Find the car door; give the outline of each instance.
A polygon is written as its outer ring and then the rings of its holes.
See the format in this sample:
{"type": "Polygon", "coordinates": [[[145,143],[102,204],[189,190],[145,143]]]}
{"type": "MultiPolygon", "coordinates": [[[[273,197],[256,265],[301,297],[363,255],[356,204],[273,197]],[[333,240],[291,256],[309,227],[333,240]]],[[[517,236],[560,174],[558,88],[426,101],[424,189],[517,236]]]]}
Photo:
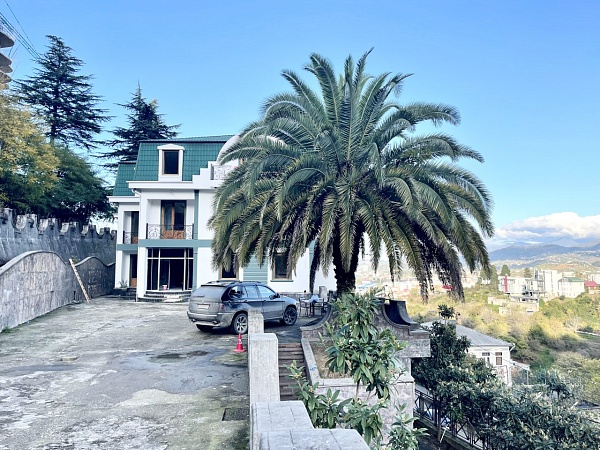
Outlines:
{"type": "Polygon", "coordinates": [[[263,307],[263,300],[258,290],[257,289],[256,285],[252,284],[246,284],[245,287],[247,298],[247,302],[249,307],[255,309],[264,314],[263,307]]]}
{"type": "Polygon", "coordinates": [[[264,285],[258,284],[257,288],[261,297],[263,301],[263,313],[265,320],[280,319],[283,315],[283,299],[274,291],[268,287],[264,285]]]}

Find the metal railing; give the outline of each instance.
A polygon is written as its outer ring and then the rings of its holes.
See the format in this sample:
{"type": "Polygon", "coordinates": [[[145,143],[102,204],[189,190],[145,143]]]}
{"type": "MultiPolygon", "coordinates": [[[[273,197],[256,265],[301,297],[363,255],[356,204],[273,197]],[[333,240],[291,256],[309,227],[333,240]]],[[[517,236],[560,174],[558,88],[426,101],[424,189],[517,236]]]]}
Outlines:
{"type": "Polygon", "coordinates": [[[211,180],[224,180],[227,176],[234,168],[233,166],[223,165],[212,165],[211,168],[211,180]]]}
{"type": "Polygon", "coordinates": [[[194,225],[161,225],[147,224],[147,239],[192,239],[193,233],[193,229],[194,225]]]}
{"type": "Polygon", "coordinates": [[[486,443],[485,439],[480,437],[474,427],[470,424],[468,420],[462,421],[457,421],[453,420],[448,417],[443,417],[439,412],[438,404],[433,397],[418,390],[415,390],[415,396],[414,415],[420,418],[430,422],[437,428],[440,424],[449,434],[475,449],[488,450],[493,450],[493,447],[486,443]]]}
{"type": "Polygon", "coordinates": [[[138,232],[128,232],[124,231],[123,234],[123,243],[126,244],[137,244],[138,242],[138,232]]]}

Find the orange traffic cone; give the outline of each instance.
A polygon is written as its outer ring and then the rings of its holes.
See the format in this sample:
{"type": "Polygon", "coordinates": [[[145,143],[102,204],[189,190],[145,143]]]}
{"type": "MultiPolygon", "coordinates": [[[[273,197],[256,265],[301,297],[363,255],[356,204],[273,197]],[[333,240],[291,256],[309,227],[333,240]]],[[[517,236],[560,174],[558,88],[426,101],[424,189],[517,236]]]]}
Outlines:
{"type": "Polygon", "coordinates": [[[245,351],[242,344],[242,335],[240,334],[238,334],[238,339],[236,349],[235,347],[234,352],[243,352],[245,351]]]}

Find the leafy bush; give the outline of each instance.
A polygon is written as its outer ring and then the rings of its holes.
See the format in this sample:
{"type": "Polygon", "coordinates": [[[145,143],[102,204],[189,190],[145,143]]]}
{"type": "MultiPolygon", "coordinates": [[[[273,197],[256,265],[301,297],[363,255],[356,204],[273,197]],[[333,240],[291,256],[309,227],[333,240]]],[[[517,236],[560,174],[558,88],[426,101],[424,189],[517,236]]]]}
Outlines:
{"type": "MultiPolygon", "coordinates": [[[[342,376],[350,375],[356,383],[356,393],[353,398],[341,400],[339,396],[340,392],[328,390],[325,394],[318,394],[319,383],[310,384],[303,375],[302,371],[293,364],[289,367],[292,377],[296,382],[295,394],[305,404],[314,426],[318,427],[333,428],[339,426],[356,429],[359,433],[372,448],[379,448],[382,444],[382,432],[383,422],[380,411],[389,405],[390,385],[401,371],[395,354],[406,345],[399,342],[389,329],[379,331],[375,325],[375,317],[381,306],[381,301],[371,293],[362,295],[344,294],[333,303],[333,320],[325,327],[332,344],[327,350],[329,371],[338,373],[342,376]],[[372,402],[358,398],[359,389],[361,385],[365,387],[367,392],[377,396],[377,402],[372,402]]],[[[402,409],[398,409],[398,418],[392,428],[391,435],[395,443],[406,442],[406,449],[411,449],[410,445],[423,430],[412,430],[412,421],[402,418],[402,409]]]]}

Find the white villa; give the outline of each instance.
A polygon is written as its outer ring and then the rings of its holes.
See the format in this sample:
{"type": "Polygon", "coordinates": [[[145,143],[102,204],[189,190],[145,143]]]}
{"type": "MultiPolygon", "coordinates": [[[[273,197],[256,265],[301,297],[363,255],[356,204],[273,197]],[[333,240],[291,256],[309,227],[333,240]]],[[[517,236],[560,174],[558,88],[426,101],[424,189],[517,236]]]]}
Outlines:
{"type": "MultiPolygon", "coordinates": [[[[255,259],[237,274],[224,269],[214,270],[211,264],[212,258],[211,246],[213,231],[207,228],[207,222],[212,213],[214,191],[238,164],[218,165],[216,161],[220,151],[232,142],[234,136],[212,136],[207,137],[144,141],[140,144],[136,162],[119,164],[113,195],[108,199],[118,206],[118,227],[116,251],[115,288],[124,285],[136,288],[137,298],[155,297],[165,293],[189,292],[206,281],[234,279],[266,282],[279,292],[300,293],[309,289],[309,276],[312,251],[308,248],[293,272],[288,273],[285,256],[276,259],[274,269],[269,263],[260,267],[255,259]]],[[[317,271],[314,285],[335,289],[335,281],[317,271]]]]}
{"type": "MultiPolygon", "coordinates": [[[[447,321],[450,323],[454,323],[456,327],[456,334],[460,337],[466,337],[470,342],[468,353],[479,359],[483,359],[489,366],[493,368],[499,378],[505,382],[509,387],[512,383],[512,367],[519,364],[512,360],[510,352],[515,345],[487,335],[468,327],[459,324],[454,321],[447,321]]],[[[432,327],[433,321],[421,324],[426,327],[432,327]]]]}
{"type": "Polygon", "coordinates": [[[482,359],[496,371],[498,377],[504,381],[508,385],[512,385],[511,367],[514,363],[511,358],[510,351],[515,345],[487,335],[459,324],[456,324],[456,331],[458,336],[463,336],[469,339],[471,343],[468,352],[477,358],[482,359]]]}

